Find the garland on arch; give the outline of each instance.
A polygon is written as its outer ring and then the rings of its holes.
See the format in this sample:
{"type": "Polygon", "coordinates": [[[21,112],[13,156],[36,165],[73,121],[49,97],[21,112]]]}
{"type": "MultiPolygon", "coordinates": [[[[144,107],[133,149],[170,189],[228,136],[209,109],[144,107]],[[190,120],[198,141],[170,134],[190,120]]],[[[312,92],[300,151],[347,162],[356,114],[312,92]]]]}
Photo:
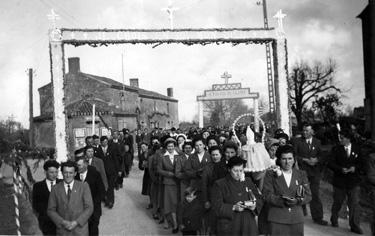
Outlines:
{"type": "Polygon", "coordinates": [[[76,47],[84,45],[88,45],[92,47],[108,46],[110,45],[126,43],[131,44],[141,44],[152,45],[153,48],[157,47],[163,44],[169,44],[180,43],[189,46],[199,44],[203,46],[210,44],[214,44],[218,45],[230,43],[234,46],[241,44],[265,44],[276,40],[272,38],[262,39],[229,39],[219,38],[217,39],[209,39],[201,40],[197,39],[191,40],[193,39],[180,40],[182,39],[176,40],[171,39],[165,40],[81,40],[69,39],[63,40],[63,43],[72,45],[76,47]]]}

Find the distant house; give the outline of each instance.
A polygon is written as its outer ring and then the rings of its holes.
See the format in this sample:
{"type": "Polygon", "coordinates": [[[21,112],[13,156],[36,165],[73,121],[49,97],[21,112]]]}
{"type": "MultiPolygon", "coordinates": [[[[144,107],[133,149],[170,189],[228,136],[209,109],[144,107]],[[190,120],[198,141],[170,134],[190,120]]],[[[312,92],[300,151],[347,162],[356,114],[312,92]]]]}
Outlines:
{"type": "MultiPolygon", "coordinates": [[[[95,104],[95,134],[100,135],[108,135],[108,129],[119,130],[126,128],[132,131],[138,128],[165,128],[178,127],[179,123],[178,116],[178,100],[173,98],[173,89],[168,87],[167,92],[168,96],[139,88],[139,82],[137,78],[130,79],[130,86],[121,83],[109,78],[87,74],[80,71],[80,63],[79,58],[69,58],[68,62],[69,66],[69,71],[65,76],[65,102],[66,112],[68,119],[67,129],[69,140],[68,139],[69,150],[71,151],[84,145],[84,138],[89,135],[92,135],[92,116],[93,104],[95,104]]],[[[39,88],[40,104],[40,116],[34,117],[35,137],[36,146],[43,147],[55,147],[53,124],[53,108],[52,83],[39,88]]]]}

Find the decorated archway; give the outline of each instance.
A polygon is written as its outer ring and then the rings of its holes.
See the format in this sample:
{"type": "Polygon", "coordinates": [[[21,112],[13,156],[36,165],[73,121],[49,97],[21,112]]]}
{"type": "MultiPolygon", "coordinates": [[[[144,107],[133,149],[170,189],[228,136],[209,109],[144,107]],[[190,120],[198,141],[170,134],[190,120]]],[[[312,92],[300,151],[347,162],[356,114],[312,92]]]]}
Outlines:
{"type": "Polygon", "coordinates": [[[287,79],[288,74],[287,69],[287,41],[284,34],[282,24],[282,15],[279,19],[278,28],[222,28],[200,29],[76,29],[58,28],[54,25],[49,34],[50,61],[51,69],[51,76],[53,87],[54,127],[55,135],[57,160],[61,162],[66,160],[68,156],[66,126],[67,128],[67,116],[65,112],[64,95],[65,97],[64,84],[64,77],[65,71],[64,62],[65,58],[64,51],[64,46],[68,44],[76,46],[89,45],[94,47],[115,44],[148,44],[156,47],[162,44],[167,44],[178,43],[186,45],[200,44],[200,45],[229,43],[235,46],[239,44],[264,44],[268,43],[272,44],[275,89],[276,99],[276,107],[277,125],[288,133],[290,132],[289,117],[287,79]]]}
{"type": "Polygon", "coordinates": [[[203,95],[197,96],[198,108],[198,115],[199,127],[202,128],[204,127],[204,102],[209,101],[225,100],[238,99],[251,99],[253,102],[252,107],[253,105],[254,115],[255,117],[254,122],[255,130],[258,131],[259,129],[259,123],[257,118],[259,117],[258,106],[259,93],[255,92],[251,92],[250,88],[243,88],[241,83],[229,83],[228,80],[232,76],[228,72],[224,72],[221,78],[225,79],[225,83],[221,84],[213,84],[211,90],[205,90],[203,95]]]}

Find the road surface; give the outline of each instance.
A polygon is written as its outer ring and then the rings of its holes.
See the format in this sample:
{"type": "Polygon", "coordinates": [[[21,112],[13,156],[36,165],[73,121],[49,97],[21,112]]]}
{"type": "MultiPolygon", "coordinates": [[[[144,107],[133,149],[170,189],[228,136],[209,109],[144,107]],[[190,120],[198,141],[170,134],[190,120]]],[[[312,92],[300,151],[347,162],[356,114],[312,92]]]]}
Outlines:
{"type": "MultiPolygon", "coordinates": [[[[171,234],[171,230],[165,230],[162,225],[160,225],[152,219],[150,211],[146,209],[148,202],[148,198],[141,195],[142,179],[143,172],[134,167],[129,177],[124,179],[124,188],[116,191],[115,196],[116,201],[113,209],[103,208],[103,214],[100,223],[100,234],[123,235],[166,235],[171,234]]],[[[357,235],[349,232],[348,220],[339,219],[340,228],[334,228],[330,226],[321,226],[313,223],[310,217],[306,217],[305,222],[305,236],[312,236],[329,235],[336,236],[357,235]]],[[[367,223],[363,223],[362,227],[365,232],[365,235],[370,235],[369,227],[367,223]]],[[[329,214],[324,217],[329,220],[329,214]]],[[[136,168],[138,165],[134,165],[136,168]]]]}

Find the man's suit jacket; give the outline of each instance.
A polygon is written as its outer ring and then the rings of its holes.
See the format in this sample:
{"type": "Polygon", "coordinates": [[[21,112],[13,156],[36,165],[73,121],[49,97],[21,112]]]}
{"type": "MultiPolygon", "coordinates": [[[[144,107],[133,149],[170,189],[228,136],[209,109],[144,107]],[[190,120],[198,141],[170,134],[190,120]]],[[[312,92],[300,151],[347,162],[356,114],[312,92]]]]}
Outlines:
{"type": "Polygon", "coordinates": [[[181,157],[178,155],[174,155],[173,164],[171,161],[168,155],[163,155],[158,163],[157,170],[160,176],[161,175],[163,179],[163,184],[168,185],[177,185],[177,179],[175,173],[176,164],[178,160],[181,157]]]}
{"type": "Polygon", "coordinates": [[[359,146],[352,144],[350,156],[348,157],[345,149],[343,145],[339,145],[333,148],[331,155],[331,159],[328,164],[328,166],[334,173],[332,185],[336,187],[343,188],[351,188],[356,186],[360,184],[361,180],[360,173],[361,170],[364,170],[364,161],[361,154],[359,146]],[[353,166],[355,167],[355,172],[346,174],[342,173],[342,168],[349,168],[353,166]]]}
{"type": "Polygon", "coordinates": [[[99,172],[103,182],[106,191],[108,188],[108,182],[105,169],[103,160],[94,156],[92,159],[91,166],[95,167],[98,172],[99,172]]]}
{"type": "Polygon", "coordinates": [[[199,158],[197,153],[192,154],[186,163],[186,174],[190,179],[190,185],[198,189],[199,190],[201,190],[202,184],[202,177],[203,171],[205,166],[211,162],[212,162],[211,157],[208,152],[205,152],[201,162],[199,162],[199,158]]]}
{"type": "MultiPolygon", "coordinates": [[[[32,205],[34,210],[37,214],[40,229],[42,230],[43,234],[49,235],[53,234],[52,235],[56,234],[56,226],[47,214],[48,202],[48,201],[50,194],[46,181],[46,178],[42,181],[38,182],[33,185],[32,198],[32,205]]],[[[60,180],[56,180],[56,183],[60,182],[60,180]]]]}
{"type": "Polygon", "coordinates": [[[106,152],[106,153],[103,152],[103,148],[101,146],[98,148],[97,157],[101,159],[103,161],[107,178],[109,178],[109,176],[117,176],[117,174],[120,170],[119,157],[116,149],[108,145],[106,152]]]}
{"type": "Polygon", "coordinates": [[[264,181],[263,192],[264,197],[270,208],[268,214],[268,221],[284,224],[289,224],[304,223],[304,216],[303,212],[302,205],[306,204],[311,201],[311,192],[309,187],[309,183],[305,172],[301,170],[293,169],[290,185],[288,188],[285,179],[283,175],[279,176],[272,170],[267,171],[264,181]],[[284,200],[281,196],[296,197],[297,195],[297,190],[301,184],[305,190],[305,195],[303,200],[296,205],[292,207],[286,206],[284,200]]]}
{"type": "Polygon", "coordinates": [[[49,198],[47,214],[52,220],[55,224],[57,228],[57,235],[88,235],[88,220],[92,214],[94,208],[89,185],[87,183],[83,183],[79,181],[74,181],[71,194],[70,200],[68,200],[65,190],[63,181],[56,185],[52,190],[49,198]],[[62,224],[63,220],[72,221],[77,221],[78,224],[74,230],[69,231],[64,228],[62,224]]]}
{"type": "MultiPolygon", "coordinates": [[[[96,219],[100,218],[101,214],[102,214],[101,201],[104,197],[105,191],[103,182],[99,173],[94,167],[90,166],[88,166],[86,177],[83,181],[84,182],[88,183],[88,184],[90,188],[92,198],[94,206],[94,210],[92,216],[98,218],[96,219]]],[[[75,178],[76,180],[80,180],[80,175],[78,172],[75,178]]]]}
{"type": "Polygon", "coordinates": [[[310,147],[307,143],[306,139],[302,137],[303,138],[296,139],[294,145],[295,156],[298,162],[298,165],[300,169],[305,170],[308,176],[320,176],[320,173],[322,165],[323,159],[322,161],[321,143],[319,140],[314,137],[312,139],[312,143],[310,147]],[[318,158],[318,162],[315,166],[311,166],[302,160],[304,158],[311,158],[314,157],[318,158]]]}

